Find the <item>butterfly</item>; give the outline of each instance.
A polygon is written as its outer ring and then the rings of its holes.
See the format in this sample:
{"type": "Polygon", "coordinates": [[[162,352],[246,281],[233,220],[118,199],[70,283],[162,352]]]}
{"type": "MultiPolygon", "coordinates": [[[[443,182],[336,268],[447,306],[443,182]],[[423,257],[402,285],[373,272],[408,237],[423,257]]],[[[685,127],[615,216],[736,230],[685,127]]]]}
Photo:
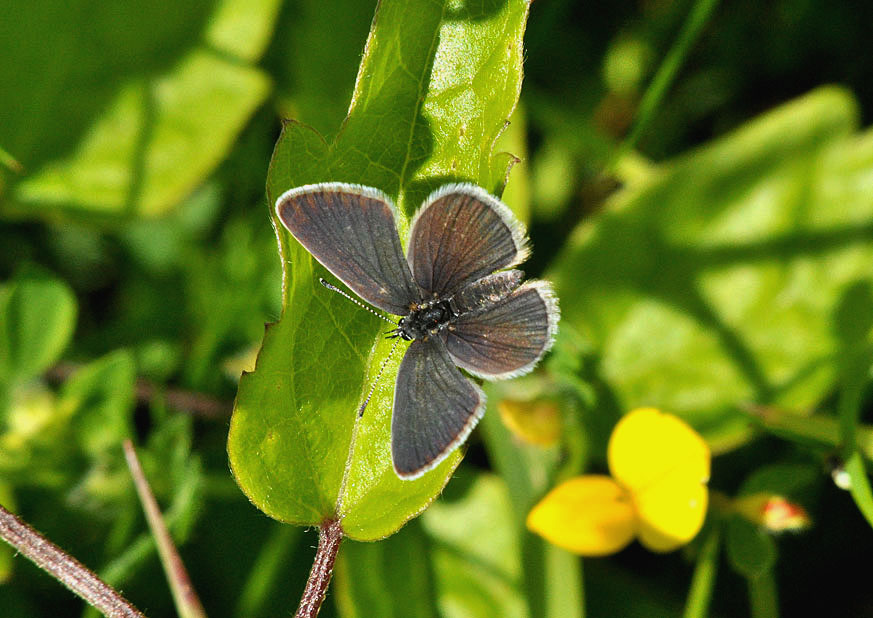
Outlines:
{"type": "Polygon", "coordinates": [[[448,184],[431,193],[412,219],[407,250],[404,256],[395,219],[397,210],[389,197],[376,188],[330,181],[293,188],[278,197],[275,210],[283,226],[319,262],[366,303],[400,318],[388,336],[411,341],[401,362],[395,384],[391,429],[391,451],[394,470],[401,479],[415,479],[432,469],[467,438],[485,411],[485,395],[479,386],[459,370],[490,381],[514,377],[530,371],[553,344],[559,318],[558,301],[548,281],[523,281],[524,273],[514,268],[529,256],[529,242],[523,225],[502,202],[475,184],[448,184]]]}

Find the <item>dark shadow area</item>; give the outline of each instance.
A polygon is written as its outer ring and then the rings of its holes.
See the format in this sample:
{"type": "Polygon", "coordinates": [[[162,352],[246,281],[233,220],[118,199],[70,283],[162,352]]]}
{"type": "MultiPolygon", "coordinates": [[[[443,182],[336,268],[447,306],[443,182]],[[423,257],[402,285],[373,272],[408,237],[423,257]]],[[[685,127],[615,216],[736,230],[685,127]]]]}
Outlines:
{"type": "Polygon", "coordinates": [[[284,2],[276,24],[276,32],[261,63],[275,79],[277,95],[293,100],[296,118],[311,126],[330,141],[338,132],[347,113],[359,65],[377,4],[376,0],[362,0],[357,2],[325,3],[284,2]]]}

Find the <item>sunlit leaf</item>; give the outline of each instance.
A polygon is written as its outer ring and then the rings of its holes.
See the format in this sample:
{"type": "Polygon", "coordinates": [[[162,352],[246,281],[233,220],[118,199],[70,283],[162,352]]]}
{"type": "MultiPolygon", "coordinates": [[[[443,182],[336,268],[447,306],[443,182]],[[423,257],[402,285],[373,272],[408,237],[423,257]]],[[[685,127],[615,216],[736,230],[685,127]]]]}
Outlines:
{"type": "MultiPolygon", "coordinates": [[[[384,537],[422,510],[442,488],[461,455],[457,452],[430,473],[411,483],[397,479],[389,455],[389,430],[394,380],[403,348],[388,365],[358,426],[355,414],[389,348],[383,337],[384,323],[318,285],[318,276],[326,272],[284,231],[278,238],[284,270],[284,318],[268,330],[254,373],[242,377],[228,443],[233,471],[241,487],[258,507],[276,519],[313,526],[328,518],[341,517],[346,535],[363,541],[384,537]]],[[[474,181],[493,191],[500,188],[491,148],[516,103],[521,75],[521,40],[527,12],[526,2],[513,1],[452,12],[447,3],[432,1],[411,6],[402,2],[382,2],[369,37],[347,121],[332,144],[298,123],[288,123],[275,149],[268,181],[268,200],[271,205],[280,193],[294,186],[328,180],[359,183],[380,188],[399,201],[402,218],[409,215],[430,191],[450,179],[474,181]]]]}
{"type": "Polygon", "coordinates": [[[95,7],[82,2],[46,2],[37,7],[21,2],[7,8],[3,17],[16,23],[16,41],[0,61],[0,83],[5,84],[0,116],[11,120],[0,125],[0,140],[21,162],[27,173],[14,179],[4,206],[7,212],[26,217],[57,218],[59,208],[71,214],[108,217],[161,214],[172,208],[196,187],[224,156],[252,113],[265,99],[271,86],[265,74],[253,65],[269,39],[278,6],[276,0],[258,2],[182,0],[182,4],[166,2],[95,7]],[[167,19],[167,14],[184,15],[186,19],[167,19]]]}
{"type": "Polygon", "coordinates": [[[612,196],[603,212],[578,228],[552,270],[562,302],[562,317],[591,339],[599,353],[599,371],[625,409],[650,404],[691,419],[716,448],[728,448],[748,437],[749,427],[737,410],[743,403],[768,401],[796,409],[809,408],[834,386],[835,372],[830,360],[837,349],[831,324],[841,293],[855,283],[873,279],[873,207],[868,191],[873,174],[873,133],[854,136],[858,122],[854,101],[843,91],[830,88],[817,91],[768,114],[693,153],[655,167],[649,176],[612,196]]]}
{"type": "Polygon", "coordinates": [[[421,521],[432,542],[432,557],[437,603],[442,617],[449,618],[488,618],[495,615],[510,617],[524,618],[529,615],[520,585],[521,563],[521,549],[514,522],[514,516],[506,485],[500,478],[484,474],[477,476],[461,499],[437,501],[424,515],[421,521]]]}

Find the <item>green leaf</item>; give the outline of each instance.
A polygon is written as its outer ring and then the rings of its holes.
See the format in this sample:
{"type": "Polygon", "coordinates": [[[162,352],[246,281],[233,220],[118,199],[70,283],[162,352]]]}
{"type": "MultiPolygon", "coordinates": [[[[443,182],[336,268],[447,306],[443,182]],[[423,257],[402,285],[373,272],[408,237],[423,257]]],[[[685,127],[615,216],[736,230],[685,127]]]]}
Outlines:
{"type": "Polygon", "coordinates": [[[122,440],[133,435],[133,412],[136,369],[132,356],[127,351],[116,351],[79,369],[63,386],[58,405],[72,416],[71,421],[76,438],[84,452],[94,456],[110,450],[119,451],[122,440]]]}
{"type": "Polygon", "coordinates": [[[777,463],[760,467],[755,470],[744,480],[737,493],[741,496],[762,493],[774,493],[795,499],[808,493],[815,486],[821,475],[819,467],[810,463],[777,463]]]}
{"type": "Polygon", "coordinates": [[[523,617],[530,616],[522,587],[521,549],[513,510],[506,484],[496,476],[483,474],[477,476],[461,499],[451,501],[439,500],[422,517],[422,525],[435,544],[431,551],[440,615],[449,618],[487,618],[492,616],[523,617]]]}
{"type": "Polygon", "coordinates": [[[850,480],[850,490],[852,497],[862,514],[870,525],[873,526],[873,489],[871,486],[868,474],[861,455],[856,451],[846,461],[844,466],[850,480]]]}
{"type": "Polygon", "coordinates": [[[725,542],[727,554],[730,564],[735,571],[747,578],[754,579],[763,575],[774,567],[777,556],[777,551],[775,543],[769,535],[751,523],[735,515],[728,520],[725,542]]]}
{"type": "Polygon", "coordinates": [[[120,442],[133,433],[133,416],[135,368],[131,355],[124,351],[116,351],[77,370],[66,380],[57,396],[36,380],[18,388],[0,426],[0,469],[4,475],[20,485],[69,489],[66,503],[97,513],[117,504],[120,497],[126,497],[130,491],[130,476],[121,456],[120,442]]]}
{"type": "Polygon", "coordinates": [[[77,307],[73,292],[65,283],[36,268],[24,268],[0,293],[0,386],[29,379],[41,373],[55,362],[67,346],[75,328],[77,307]]]}
{"type": "Polygon", "coordinates": [[[420,526],[413,524],[381,543],[366,543],[346,542],[341,546],[334,577],[334,587],[340,616],[344,618],[367,618],[374,615],[383,618],[436,618],[432,573],[432,567],[427,558],[429,554],[429,543],[420,526]]]}
{"type": "Polygon", "coordinates": [[[858,122],[854,101],[841,89],[820,89],[765,116],[698,151],[654,168],[652,174],[614,195],[603,212],[577,229],[552,272],[562,304],[562,318],[592,340],[599,353],[599,370],[625,410],[642,405],[657,406],[688,418],[718,450],[731,447],[748,436],[748,423],[737,407],[749,402],[771,403],[793,409],[809,409],[834,386],[833,356],[838,349],[830,322],[842,292],[856,283],[873,279],[873,203],[866,188],[873,178],[873,132],[853,136],[858,122]]]}
{"type": "MultiPolygon", "coordinates": [[[[192,421],[190,416],[175,415],[162,422],[157,431],[152,433],[146,446],[137,450],[153,491],[164,508],[163,512],[165,521],[176,543],[180,545],[186,542],[199,518],[205,512],[204,483],[204,472],[200,457],[191,450],[192,434],[192,421]]],[[[101,568],[99,575],[104,581],[116,587],[130,580],[134,573],[142,568],[157,550],[151,533],[143,532],[134,539],[127,539],[119,549],[124,550],[101,568]]],[[[126,489],[137,512],[142,511],[130,486],[130,474],[122,463],[125,471],[126,489]]],[[[88,616],[95,616],[94,610],[86,612],[88,616]]]]}
{"type": "Polygon", "coordinates": [[[39,381],[32,381],[15,387],[0,419],[0,476],[17,485],[26,485],[56,487],[66,482],[75,472],[70,465],[70,456],[75,450],[75,442],[70,439],[68,429],[69,417],[61,414],[55,394],[39,381]]]}
{"type": "Polygon", "coordinates": [[[774,571],[767,571],[756,577],[748,579],[748,587],[750,611],[751,618],[778,618],[779,614],[779,603],[777,587],[775,575],[774,571]]]}
{"type": "Polygon", "coordinates": [[[248,570],[248,576],[238,595],[235,610],[232,615],[243,616],[262,616],[267,614],[265,608],[271,600],[275,598],[275,591],[288,577],[287,567],[290,555],[294,553],[294,548],[303,533],[303,529],[291,527],[277,522],[271,522],[270,535],[258,548],[258,554],[254,563],[248,570]]]}
{"type": "Polygon", "coordinates": [[[326,10],[323,0],[298,0],[292,4],[285,4],[276,27],[283,34],[274,38],[266,58],[271,74],[275,76],[279,110],[283,117],[299,119],[331,139],[337,134],[348,111],[348,103],[354,88],[355,76],[359,67],[362,46],[367,38],[377,0],[332,0],[330,10],[326,10]],[[330,32],[330,44],[325,44],[325,32],[330,32]]]}
{"type": "Polygon", "coordinates": [[[273,33],[273,29],[281,4],[281,0],[224,0],[218,3],[210,19],[204,38],[209,46],[247,62],[256,62],[263,53],[273,33]]]}
{"type": "Polygon", "coordinates": [[[23,178],[13,177],[4,210],[17,216],[56,218],[58,209],[84,216],[159,215],[176,206],[224,158],[240,130],[271,90],[267,76],[253,65],[267,44],[279,5],[278,0],[204,2],[199,0],[95,7],[81,0],[72,3],[50,0],[35,8],[24,1],[4,11],[4,18],[16,22],[16,41],[1,45],[8,51],[0,61],[0,83],[9,84],[0,103],[0,117],[14,119],[0,127],[0,141],[28,172],[23,178]],[[185,19],[167,19],[166,14],[185,15],[185,19]]]}
{"type": "MultiPolygon", "coordinates": [[[[456,452],[432,472],[415,481],[402,481],[394,474],[389,451],[393,384],[404,348],[389,362],[363,417],[356,424],[356,413],[390,347],[383,337],[384,323],[318,285],[318,276],[326,272],[283,230],[277,235],[284,271],[284,312],[281,321],[268,329],[255,371],[242,378],[227,442],[232,469],[241,488],[258,507],[275,519],[313,526],[328,518],[341,517],[345,534],[357,540],[373,540],[390,534],[427,506],[441,490],[461,456],[456,452]]],[[[274,152],[268,182],[270,212],[278,194],[294,186],[321,181],[345,181],[378,187],[398,200],[402,217],[408,216],[429,192],[449,180],[470,180],[495,191],[505,175],[504,157],[492,158],[492,146],[516,104],[521,78],[521,46],[528,5],[521,0],[494,2],[455,12],[441,1],[410,4],[396,0],[381,3],[367,44],[347,121],[332,144],[298,123],[287,123],[274,152]]]]}

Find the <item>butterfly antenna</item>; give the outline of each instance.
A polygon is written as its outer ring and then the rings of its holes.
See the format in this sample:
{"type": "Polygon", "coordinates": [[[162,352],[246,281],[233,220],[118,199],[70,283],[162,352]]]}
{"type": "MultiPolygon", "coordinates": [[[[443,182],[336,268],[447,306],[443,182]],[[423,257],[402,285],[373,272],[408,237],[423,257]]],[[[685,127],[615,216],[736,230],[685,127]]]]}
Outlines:
{"type": "Polygon", "coordinates": [[[377,312],[370,307],[364,304],[345,292],[327,281],[323,278],[319,278],[320,283],[326,288],[339,294],[360,307],[368,311],[379,318],[395,325],[398,323],[386,317],[377,312]]]}
{"type": "Polygon", "coordinates": [[[401,339],[397,338],[393,344],[389,353],[382,363],[375,379],[365,400],[359,408],[358,413],[358,418],[362,417],[365,409],[369,403],[377,385],[383,373],[388,362],[392,357],[395,350],[401,339]]]}

